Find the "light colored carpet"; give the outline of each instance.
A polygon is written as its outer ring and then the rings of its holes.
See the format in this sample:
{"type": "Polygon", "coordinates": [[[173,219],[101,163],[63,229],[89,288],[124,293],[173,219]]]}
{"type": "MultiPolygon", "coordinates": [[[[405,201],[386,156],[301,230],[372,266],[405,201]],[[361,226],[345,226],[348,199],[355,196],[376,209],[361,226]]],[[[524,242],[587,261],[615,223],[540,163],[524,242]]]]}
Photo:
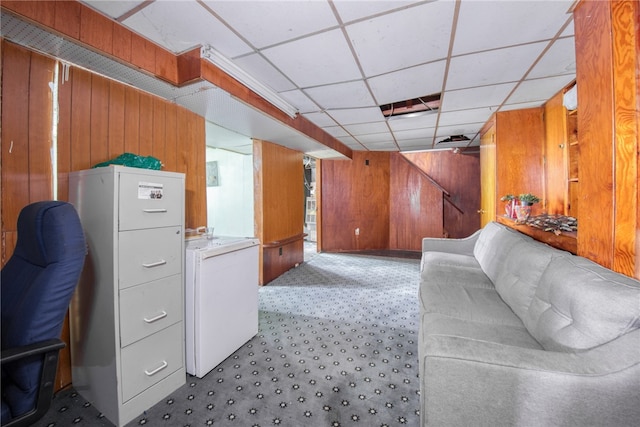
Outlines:
{"type": "MultiPolygon", "coordinates": [[[[418,260],[347,254],[317,254],[307,249],[304,263],[259,290],[260,325],[258,334],[202,379],[187,376],[188,383],[127,425],[170,426],[324,426],[328,427],[419,426],[418,335],[418,260]]],[[[49,412],[36,426],[112,426],[110,422],[73,390],[58,393],[49,412]]]]}

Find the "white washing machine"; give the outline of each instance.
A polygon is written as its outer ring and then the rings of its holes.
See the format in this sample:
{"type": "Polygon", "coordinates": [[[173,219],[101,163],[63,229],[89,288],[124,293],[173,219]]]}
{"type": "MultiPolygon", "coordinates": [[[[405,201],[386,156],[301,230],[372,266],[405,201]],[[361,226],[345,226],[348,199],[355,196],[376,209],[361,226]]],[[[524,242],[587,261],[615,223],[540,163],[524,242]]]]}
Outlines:
{"type": "Polygon", "coordinates": [[[204,376],[258,333],[258,268],[259,240],[254,238],[228,237],[215,237],[210,240],[205,238],[191,239],[186,241],[185,290],[186,351],[186,372],[200,378],[204,376]]]}

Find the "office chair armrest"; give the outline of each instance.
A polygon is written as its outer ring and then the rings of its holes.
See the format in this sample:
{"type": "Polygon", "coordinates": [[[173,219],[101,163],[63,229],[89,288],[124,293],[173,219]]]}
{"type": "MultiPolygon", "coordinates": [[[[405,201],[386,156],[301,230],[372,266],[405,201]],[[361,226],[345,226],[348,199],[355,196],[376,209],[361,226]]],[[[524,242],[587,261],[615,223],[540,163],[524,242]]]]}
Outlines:
{"type": "Polygon", "coordinates": [[[65,346],[65,343],[59,339],[51,339],[23,346],[2,350],[1,355],[1,362],[2,364],[22,359],[29,356],[46,353],[53,351],[59,350],[65,346]]]}

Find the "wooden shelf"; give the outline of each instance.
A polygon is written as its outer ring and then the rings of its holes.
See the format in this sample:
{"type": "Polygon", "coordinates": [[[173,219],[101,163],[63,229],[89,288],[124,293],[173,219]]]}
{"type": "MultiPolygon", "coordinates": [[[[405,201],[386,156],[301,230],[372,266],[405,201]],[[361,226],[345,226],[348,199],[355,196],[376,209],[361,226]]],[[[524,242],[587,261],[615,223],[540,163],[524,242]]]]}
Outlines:
{"type": "Polygon", "coordinates": [[[562,232],[559,236],[552,232],[546,232],[540,229],[524,224],[518,224],[515,220],[502,216],[497,216],[496,221],[512,228],[537,240],[556,248],[570,252],[573,254],[577,254],[577,233],[573,232],[562,232]]]}

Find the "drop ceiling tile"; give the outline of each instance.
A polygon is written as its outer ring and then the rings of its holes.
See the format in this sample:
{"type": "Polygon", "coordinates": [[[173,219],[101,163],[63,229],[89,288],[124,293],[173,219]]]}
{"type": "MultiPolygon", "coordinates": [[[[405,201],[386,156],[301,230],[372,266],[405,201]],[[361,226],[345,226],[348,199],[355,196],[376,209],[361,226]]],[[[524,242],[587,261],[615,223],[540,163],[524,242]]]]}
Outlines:
{"type": "Polygon", "coordinates": [[[121,16],[145,2],[143,1],[116,1],[94,0],[82,0],[81,2],[86,4],[95,9],[112,18],[116,19],[121,16]]]}
{"type": "Polygon", "coordinates": [[[336,8],[343,23],[347,23],[351,21],[378,14],[392,10],[402,8],[410,5],[416,3],[416,1],[386,0],[366,1],[341,0],[334,0],[333,3],[336,8]]]}
{"type": "Polygon", "coordinates": [[[530,0],[512,1],[465,1],[461,2],[458,24],[453,51],[454,55],[543,40],[547,40],[553,38],[564,23],[572,17],[567,12],[575,0],[534,1],[530,0]]]}
{"type": "Polygon", "coordinates": [[[152,3],[137,13],[123,21],[123,24],[142,35],[173,52],[179,53],[199,45],[212,44],[219,52],[228,57],[232,57],[251,52],[251,48],[197,2],[162,1],[152,3]]]}
{"type": "Polygon", "coordinates": [[[393,137],[390,132],[384,132],[382,133],[368,134],[355,136],[355,138],[363,144],[367,146],[374,144],[384,143],[389,144],[393,144],[395,145],[393,137]]]}
{"type": "Polygon", "coordinates": [[[516,82],[523,78],[525,74],[546,46],[547,42],[536,43],[476,53],[452,58],[450,64],[449,73],[446,84],[446,89],[451,90],[509,82],[516,82]]]}
{"type": "Polygon", "coordinates": [[[552,97],[564,87],[573,81],[574,77],[573,75],[565,75],[540,79],[528,80],[521,83],[507,101],[508,104],[536,101],[546,101],[552,97]]]}
{"type": "Polygon", "coordinates": [[[543,105],[545,103],[542,101],[534,101],[532,102],[517,103],[511,104],[507,104],[500,108],[500,112],[506,111],[517,110],[531,108],[539,107],[543,105]]]}
{"type": "Polygon", "coordinates": [[[410,139],[402,140],[398,140],[398,144],[402,152],[403,151],[420,151],[432,149],[433,141],[433,137],[425,137],[423,138],[410,139]]]}
{"type": "Polygon", "coordinates": [[[366,148],[371,151],[398,151],[398,147],[395,143],[391,142],[373,142],[375,143],[365,144],[366,148]]]}
{"type": "Polygon", "coordinates": [[[415,65],[442,59],[447,56],[450,38],[449,34],[452,24],[455,2],[446,1],[442,2],[431,2],[350,25],[345,28],[353,44],[356,54],[367,77],[398,70],[415,65]],[[405,31],[407,36],[401,36],[405,31]]]}
{"type": "Polygon", "coordinates": [[[406,69],[368,79],[369,85],[378,104],[380,105],[432,94],[441,92],[446,65],[446,61],[443,60],[406,69]]]}
{"type": "Polygon", "coordinates": [[[349,136],[349,135],[345,129],[339,126],[330,126],[326,127],[323,127],[323,130],[329,134],[337,138],[342,137],[349,136]]]}
{"type": "Polygon", "coordinates": [[[335,30],[324,33],[318,34],[263,50],[262,53],[270,60],[272,64],[286,75],[300,88],[304,88],[360,79],[361,75],[352,55],[348,45],[340,30],[335,30]]]}
{"type": "Polygon", "coordinates": [[[350,148],[354,150],[360,150],[364,149],[363,145],[361,144],[351,136],[346,136],[342,137],[338,137],[337,139],[350,148]]]}
{"type": "Polygon", "coordinates": [[[399,131],[393,131],[396,140],[397,142],[415,139],[433,139],[434,135],[434,130],[436,129],[430,128],[426,128],[422,129],[418,129],[399,131]]]}
{"type": "Polygon", "coordinates": [[[308,113],[317,112],[321,110],[318,106],[301,91],[296,89],[291,91],[283,92],[279,93],[279,96],[289,103],[297,108],[300,113],[308,113]]]}
{"type": "Polygon", "coordinates": [[[506,83],[497,85],[480,87],[468,89],[447,91],[443,96],[441,111],[449,111],[482,107],[486,107],[499,106],[514,87],[516,83],[506,83]]]}
{"type": "Polygon", "coordinates": [[[459,124],[447,126],[439,126],[436,133],[436,139],[439,140],[439,139],[454,135],[465,135],[471,140],[479,131],[484,124],[484,122],[478,122],[480,123],[459,124]]]}
{"type": "Polygon", "coordinates": [[[349,109],[344,109],[328,110],[327,113],[339,123],[346,126],[347,125],[361,123],[366,123],[384,120],[381,110],[377,107],[371,107],[373,108],[349,109]]]}
{"type": "Polygon", "coordinates": [[[267,1],[216,1],[206,0],[205,3],[226,22],[237,31],[256,48],[260,49],[316,32],[331,27],[336,27],[338,23],[327,1],[277,1],[273,0],[267,1]]]}
{"type": "Polygon", "coordinates": [[[330,116],[323,112],[312,112],[310,113],[306,113],[302,114],[303,117],[320,127],[334,126],[337,124],[335,120],[330,117],[330,116]]]}
{"type": "Polygon", "coordinates": [[[233,62],[254,78],[277,92],[281,92],[294,89],[295,85],[286,78],[282,73],[277,70],[259,54],[255,53],[249,55],[243,56],[233,59],[233,62]]]}
{"type": "Polygon", "coordinates": [[[576,66],[575,53],[575,41],[573,37],[556,40],[553,44],[528,75],[526,79],[570,74],[575,75],[576,66]]]}
{"type": "Polygon", "coordinates": [[[355,81],[317,87],[306,89],[305,92],[309,97],[324,109],[356,108],[357,107],[371,107],[376,105],[371,95],[363,81],[355,81]]]}
{"type": "Polygon", "coordinates": [[[486,122],[493,113],[491,109],[487,107],[449,112],[441,112],[438,124],[440,126],[446,126],[461,123],[463,124],[468,123],[486,122]]]}
{"type": "Polygon", "coordinates": [[[367,123],[347,125],[346,124],[345,128],[350,134],[354,136],[359,137],[363,135],[385,133],[389,134],[389,129],[384,121],[380,121],[378,122],[367,123]]]}

